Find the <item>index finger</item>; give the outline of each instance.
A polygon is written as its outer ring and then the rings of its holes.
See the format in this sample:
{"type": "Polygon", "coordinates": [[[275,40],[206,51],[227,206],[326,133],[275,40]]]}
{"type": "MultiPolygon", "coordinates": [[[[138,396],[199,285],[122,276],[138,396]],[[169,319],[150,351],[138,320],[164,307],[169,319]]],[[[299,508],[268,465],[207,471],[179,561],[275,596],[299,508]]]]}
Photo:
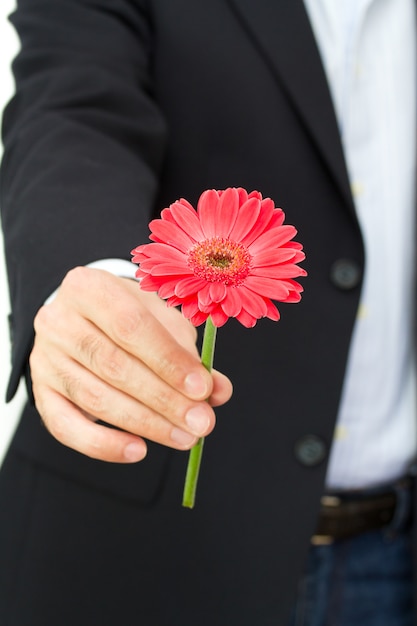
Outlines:
{"type": "MultiPolygon", "coordinates": [[[[165,382],[191,399],[202,400],[209,396],[213,387],[212,377],[200,362],[197,356],[179,344],[171,332],[158,321],[155,316],[142,301],[137,287],[137,294],[126,287],[123,281],[105,271],[90,268],[78,267],[69,272],[63,282],[62,297],[71,297],[72,304],[84,316],[97,326],[117,344],[143,362],[165,382]]],[[[161,300],[161,307],[165,305],[161,300]]]]}

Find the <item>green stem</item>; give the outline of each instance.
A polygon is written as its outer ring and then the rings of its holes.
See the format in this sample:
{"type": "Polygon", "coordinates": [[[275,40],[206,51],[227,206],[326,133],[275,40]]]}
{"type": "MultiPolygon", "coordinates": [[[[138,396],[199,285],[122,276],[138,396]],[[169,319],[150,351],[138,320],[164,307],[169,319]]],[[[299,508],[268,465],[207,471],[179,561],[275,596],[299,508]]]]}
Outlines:
{"type": "MultiPolygon", "coordinates": [[[[195,503],[195,497],[204,444],[204,438],[200,438],[196,445],[190,451],[185,480],[182,505],[188,508],[193,508],[195,503]]],[[[205,326],[201,354],[201,362],[209,372],[212,370],[214,356],[217,328],[213,323],[211,317],[207,317],[205,326]]]]}

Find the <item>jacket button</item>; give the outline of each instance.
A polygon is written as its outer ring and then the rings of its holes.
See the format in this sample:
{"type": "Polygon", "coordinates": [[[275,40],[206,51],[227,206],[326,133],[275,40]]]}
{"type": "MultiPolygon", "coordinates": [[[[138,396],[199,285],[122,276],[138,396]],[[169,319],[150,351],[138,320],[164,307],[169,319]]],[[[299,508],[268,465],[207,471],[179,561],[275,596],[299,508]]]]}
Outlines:
{"type": "Polygon", "coordinates": [[[332,265],[330,273],[330,278],[333,284],[340,289],[345,290],[349,290],[355,288],[361,282],[361,268],[355,261],[348,259],[339,259],[332,265]]]}
{"type": "Polygon", "coordinates": [[[302,437],[296,442],[294,451],[296,459],[304,466],[312,467],[317,465],[325,458],[327,451],[327,446],[323,440],[315,435],[308,434],[302,437]]]}

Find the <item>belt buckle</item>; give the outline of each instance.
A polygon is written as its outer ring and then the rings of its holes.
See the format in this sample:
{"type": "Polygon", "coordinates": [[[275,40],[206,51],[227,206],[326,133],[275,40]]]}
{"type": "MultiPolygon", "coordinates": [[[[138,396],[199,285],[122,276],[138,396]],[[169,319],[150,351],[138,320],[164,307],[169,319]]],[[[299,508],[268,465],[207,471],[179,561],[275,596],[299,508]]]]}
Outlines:
{"type": "MultiPolygon", "coordinates": [[[[310,538],[310,543],[315,546],[331,545],[335,540],[332,535],[327,535],[315,534],[310,538]]],[[[335,496],[327,495],[323,495],[320,500],[321,505],[331,508],[340,506],[341,502],[341,498],[335,496]]]]}
{"type": "Polygon", "coordinates": [[[313,535],[310,540],[311,545],[316,546],[323,546],[330,545],[334,543],[334,539],[332,536],[328,535],[313,535]]]}

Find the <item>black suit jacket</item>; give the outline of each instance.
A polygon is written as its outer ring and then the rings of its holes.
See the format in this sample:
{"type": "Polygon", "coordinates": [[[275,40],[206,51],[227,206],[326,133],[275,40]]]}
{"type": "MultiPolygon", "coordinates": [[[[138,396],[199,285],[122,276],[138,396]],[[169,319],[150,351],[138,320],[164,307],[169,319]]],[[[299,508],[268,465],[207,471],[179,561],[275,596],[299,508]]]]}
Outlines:
{"type": "Polygon", "coordinates": [[[283,207],[307,253],[305,291],[301,304],[280,306],[282,318],[278,324],[263,319],[250,331],[231,320],[218,333],[215,366],[231,377],[236,392],[228,405],[218,410],[218,426],[207,440],[195,511],[182,510],[180,502],[187,455],[152,445],[146,461],[134,466],[114,466],[87,459],[55,442],[44,430],[33,406],[26,409],[12,447],[57,473],[132,503],[142,511],[136,538],[149,546],[136,568],[141,591],[138,603],[146,625],[284,625],[315,524],[361,286],[364,250],[352,202],[336,121],[318,50],[301,0],[48,0],[21,0],[13,19],[24,45],[14,66],[18,93],[5,112],[1,205],[12,302],[13,368],[8,392],[11,397],[26,365],[33,335],[32,320],[38,308],[72,266],[107,257],[129,258],[129,250],[146,239],[151,216],[181,195],[194,203],[203,189],[236,186],[259,190],[283,207]],[[167,587],[179,603],[172,623],[163,610],[167,587]],[[186,610],[183,590],[188,588],[191,605],[204,610],[199,622],[186,610]]]}

